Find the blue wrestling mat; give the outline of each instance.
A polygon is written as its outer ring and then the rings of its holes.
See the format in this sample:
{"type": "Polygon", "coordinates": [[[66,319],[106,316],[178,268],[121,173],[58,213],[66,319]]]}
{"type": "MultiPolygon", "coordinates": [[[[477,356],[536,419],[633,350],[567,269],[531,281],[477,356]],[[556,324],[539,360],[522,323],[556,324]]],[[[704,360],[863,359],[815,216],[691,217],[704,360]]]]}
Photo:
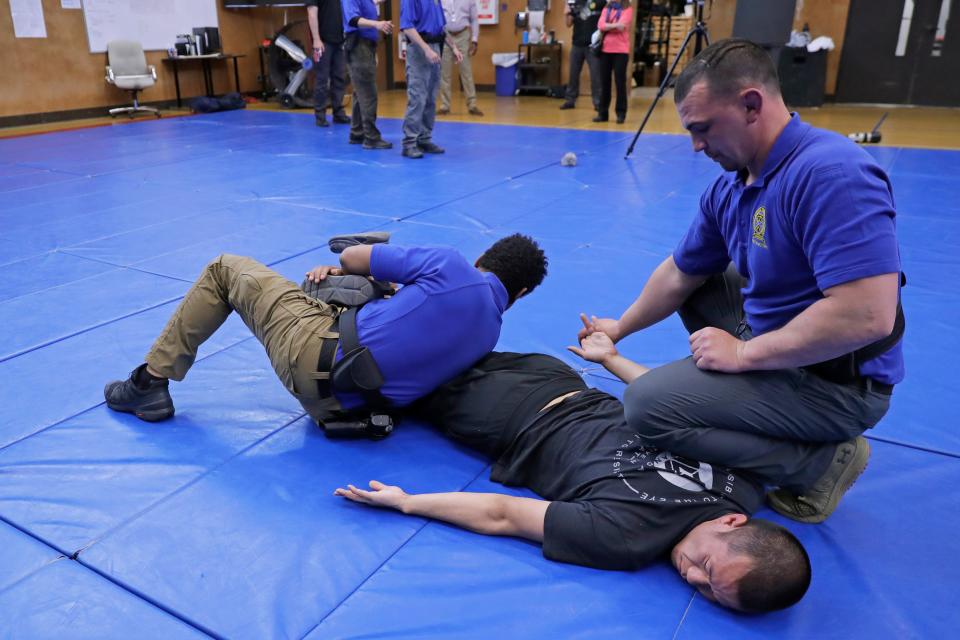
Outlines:
{"type": "MultiPolygon", "coordinates": [[[[644,134],[631,160],[622,159],[632,134],[441,123],[434,136],[448,153],[415,161],[347,144],[346,128],[318,129],[304,115],[242,111],[0,140],[0,488],[0,638],[56,638],[561,638],[948,638],[959,628],[960,431],[954,422],[960,405],[955,363],[960,347],[960,152],[871,147],[894,183],[902,257],[910,284],[905,288],[907,381],[897,387],[889,415],[870,434],[874,452],[867,471],[824,525],[785,524],[801,538],[813,559],[814,579],[806,599],[785,613],[742,616],[713,606],[686,585],[666,562],[632,573],[593,570],[547,561],[536,545],[515,539],[480,536],[435,522],[357,506],[331,495],[334,487],[376,479],[417,491],[509,491],[490,482],[487,461],[411,421],[381,443],[328,441],[277,381],[261,347],[235,316],[206,344],[186,381],[173,386],[178,415],[169,422],[151,425],[104,407],[101,387],[137,365],[194,278],[211,258],[223,252],[254,256],[298,283],[308,268],[335,260],[324,244],[330,235],[368,230],[390,230],[396,244],[451,244],[472,258],[498,237],[520,231],[540,239],[551,261],[547,281],[506,315],[500,350],[548,352],[579,367],[589,384],[620,395],[623,385],[564,351],[579,327],[578,312],[617,315],[637,296],[649,272],[671,251],[695,213],[701,191],[720,171],[682,136],[644,134]],[[580,156],[577,168],[562,168],[558,160],[571,149],[580,156]]],[[[623,342],[625,355],[654,366],[687,355],[685,332],[674,317],[623,342]]],[[[399,143],[399,121],[383,120],[384,137],[399,143]]]]}

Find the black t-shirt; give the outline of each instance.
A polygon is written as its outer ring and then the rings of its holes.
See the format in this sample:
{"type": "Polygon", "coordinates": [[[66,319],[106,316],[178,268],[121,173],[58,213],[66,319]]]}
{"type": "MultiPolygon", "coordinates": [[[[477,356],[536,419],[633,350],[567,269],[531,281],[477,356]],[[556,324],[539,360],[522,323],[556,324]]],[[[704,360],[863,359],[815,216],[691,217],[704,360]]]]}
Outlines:
{"type": "Polygon", "coordinates": [[[340,44],[344,42],[343,21],[342,6],[340,0],[306,0],[305,4],[307,7],[314,6],[318,7],[318,28],[320,37],[326,47],[326,43],[336,44],[340,44]]]}
{"type": "Polygon", "coordinates": [[[597,30],[598,22],[602,11],[606,4],[606,0],[576,0],[571,10],[573,18],[573,27],[572,40],[574,45],[581,46],[590,46],[592,34],[597,30]]]}
{"type": "Polygon", "coordinates": [[[583,387],[576,373],[561,361],[548,356],[494,353],[477,363],[471,370],[432,393],[420,406],[424,416],[443,428],[449,436],[479,448],[496,459],[490,478],[505,485],[525,486],[552,502],[546,513],[543,552],[549,559],[605,569],[635,569],[659,559],[696,525],[732,512],[750,514],[762,505],[762,487],[739,473],[678,457],[643,444],[626,423],[620,401],[598,390],[585,390],[543,413],[538,411],[552,399],[583,387]]]}

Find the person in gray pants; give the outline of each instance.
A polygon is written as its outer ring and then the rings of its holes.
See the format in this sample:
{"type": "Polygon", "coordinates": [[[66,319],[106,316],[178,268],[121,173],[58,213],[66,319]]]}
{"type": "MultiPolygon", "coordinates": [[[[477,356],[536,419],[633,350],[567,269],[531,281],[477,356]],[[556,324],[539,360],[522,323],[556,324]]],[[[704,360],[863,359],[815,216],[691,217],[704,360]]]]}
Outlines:
{"type": "Polygon", "coordinates": [[[905,377],[902,339],[905,323],[898,292],[903,283],[896,232],[893,191],[888,177],[872,156],[841,135],[811,127],[785,107],[774,63],[763,47],[736,37],[712,44],[695,57],[677,80],[674,97],[682,126],[690,132],[694,151],[701,151],[725,169],[699,199],[699,210],[674,251],[654,270],[636,301],[619,317],[587,320],[579,338],[601,331],[614,342],[661,321],[677,311],[689,332],[689,357],[643,374],[633,368],[620,377],[632,381],[624,396],[628,423],[648,442],[679,455],[753,472],[777,488],[766,496],[772,509],[801,522],[823,522],[867,465],[871,448],[862,434],[877,424],[889,407],[893,387],[905,377]]]}
{"type": "Polygon", "coordinates": [[[377,150],[392,148],[392,143],[384,140],[376,125],[378,98],[376,82],[376,67],[377,63],[376,50],[380,33],[391,34],[394,26],[388,21],[379,20],[378,8],[373,0],[343,0],[342,4],[344,17],[346,38],[344,46],[353,89],[351,128],[349,139],[350,144],[362,144],[364,149],[377,150]]]}
{"type": "Polygon", "coordinates": [[[445,17],[440,3],[429,0],[402,0],[400,8],[400,25],[408,44],[406,51],[406,74],[408,103],[403,123],[403,157],[421,159],[425,153],[442,154],[445,150],[432,141],[436,107],[436,98],[440,83],[441,45],[445,42],[451,49],[458,64],[463,61],[463,54],[445,31],[445,17]]]}

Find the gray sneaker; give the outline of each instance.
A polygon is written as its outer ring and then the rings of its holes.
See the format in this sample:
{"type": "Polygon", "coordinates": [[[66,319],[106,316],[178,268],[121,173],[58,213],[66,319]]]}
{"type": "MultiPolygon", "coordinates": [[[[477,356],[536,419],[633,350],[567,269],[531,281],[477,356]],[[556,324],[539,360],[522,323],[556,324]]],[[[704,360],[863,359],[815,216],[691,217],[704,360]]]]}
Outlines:
{"type": "Polygon", "coordinates": [[[842,496],[854,483],[867,466],[870,454],[869,442],[861,435],[853,440],[839,444],[836,448],[833,459],[827,470],[806,493],[798,496],[785,489],[778,489],[767,493],[767,502],[773,510],[793,520],[806,523],[820,523],[827,519],[836,508],[842,496]]]}

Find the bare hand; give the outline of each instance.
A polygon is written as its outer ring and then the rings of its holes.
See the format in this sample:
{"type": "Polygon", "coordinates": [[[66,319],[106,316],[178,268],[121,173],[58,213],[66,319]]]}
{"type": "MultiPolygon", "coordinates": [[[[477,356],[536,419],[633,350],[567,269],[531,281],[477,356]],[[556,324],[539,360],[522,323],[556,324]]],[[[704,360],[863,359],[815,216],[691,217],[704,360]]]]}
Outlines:
{"type": "Polygon", "coordinates": [[[453,47],[453,50],[455,58],[457,62],[457,63],[461,63],[463,60],[463,56],[464,58],[462,51],[457,47],[453,47]]]}
{"type": "Polygon", "coordinates": [[[578,341],[582,341],[588,335],[595,332],[604,332],[615,344],[621,337],[620,332],[619,321],[617,320],[606,318],[599,319],[595,316],[591,316],[589,320],[585,314],[581,313],[580,318],[584,326],[578,333],[578,341]]]}
{"type": "Polygon", "coordinates": [[[604,332],[594,332],[581,339],[579,347],[569,346],[566,348],[586,361],[602,364],[612,357],[619,354],[612,340],[604,332]]]}
{"type": "Polygon", "coordinates": [[[744,350],[747,343],[727,332],[714,327],[707,327],[692,334],[689,339],[691,351],[695,364],[699,369],[716,371],[728,373],[738,373],[748,370],[744,361],[744,350]]]}
{"type": "Polygon", "coordinates": [[[478,43],[476,42],[471,42],[469,46],[468,53],[469,56],[475,56],[477,52],[478,48],[478,43]]]}
{"type": "Polygon", "coordinates": [[[388,35],[392,33],[393,27],[392,23],[388,21],[377,21],[377,29],[381,32],[388,35]]]}
{"type": "Polygon", "coordinates": [[[318,40],[314,42],[313,57],[313,61],[318,63],[324,52],[324,46],[322,41],[318,40]]]}
{"type": "MultiPolygon", "coordinates": [[[[441,56],[435,52],[433,48],[428,45],[425,49],[425,55],[428,61],[432,64],[440,64],[441,60],[441,56]]],[[[458,60],[462,60],[462,54],[458,60]]]]}
{"type": "Polygon", "coordinates": [[[325,279],[328,275],[333,276],[343,275],[343,272],[341,268],[332,266],[319,266],[306,273],[307,279],[312,282],[319,282],[325,279]]]}
{"type": "Polygon", "coordinates": [[[363,490],[349,484],[346,489],[338,487],[333,494],[344,497],[352,501],[373,506],[389,508],[400,509],[403,502],[408,496],[400,487],[386,485],[376,480],[372,480],[368,483],[372,491],[363,490]]]}

